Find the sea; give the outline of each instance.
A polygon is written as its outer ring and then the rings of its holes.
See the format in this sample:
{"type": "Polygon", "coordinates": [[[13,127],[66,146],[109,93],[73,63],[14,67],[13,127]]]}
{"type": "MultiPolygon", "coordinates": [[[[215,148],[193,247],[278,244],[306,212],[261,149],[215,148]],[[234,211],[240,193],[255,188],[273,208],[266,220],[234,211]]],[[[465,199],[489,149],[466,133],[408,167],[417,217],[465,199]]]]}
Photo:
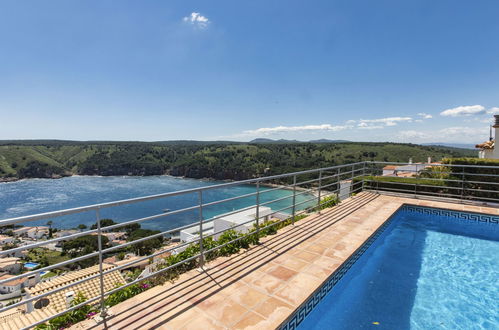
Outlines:
{"type": "MultiPolygon", "coordinates": [[[[214,186],[224,182],[192,179],[168,176],[149,176],[145,177],[131,176],[72,176],[59,179],[29,179],[5,183],[0,183],[0,221],[5,219],[102,203],[208,186],[214,186]]],[[[197,205],[199,196],[197,192],[125,205],[102,208],[99,215],[101,219],[107,218],[119,222],[143,218],[197,205]]],[[[165,231],[199,221],[200,214],[198,209],[166,216],[141,222],[141,228],[165,231]]],[[[89,227],[96,222],[96,210],[47,219],[25,222],[24,226],[45,225],[50,219],[53,227],[60,229],[76,228],[81,223],[89,227]]],[[[210,189],[203,192],[203,204],[256,192],[256,185],[241,184],[232,186],[210,189]]],[[[251,196],[215,205],[203,207],[202,214],[203,219],[209,219],[217,215],[254,205],[257,197],[251,196]]],[[[292,191],[281,189],[265,192],[271,188],[261,187],[260,202],[263,203],[288,196],[289,198],[266,205],[275,211],[292,206],[292,191]]],[[[300,203],[313,198],[311,194],[297,194],[295,203],[300,203]]],[[[297,206],[299,210],[312,205],[316,202],[312,201],[297,206]]],[[[282,212],[291,213],[293,209],[289,208],[282,212]]]]}

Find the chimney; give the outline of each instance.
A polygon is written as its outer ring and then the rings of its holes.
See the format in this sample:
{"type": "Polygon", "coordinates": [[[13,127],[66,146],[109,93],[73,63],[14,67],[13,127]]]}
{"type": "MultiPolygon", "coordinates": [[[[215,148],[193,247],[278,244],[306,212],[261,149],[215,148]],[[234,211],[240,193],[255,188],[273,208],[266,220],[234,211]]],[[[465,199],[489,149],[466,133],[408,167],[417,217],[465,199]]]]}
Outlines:
{"type": "Polygon", "coordinates": [[[68,291],[70,292],[66,292],[65,295],[66,300],[66,304],[68,308],[71,307],[71,304],[74,298],[75,293],[73,292],[75,291],[68,291]]]}
{"type": "Polygon", "coordinates": [[[499,138],[499,115],[494,115],[495,122],[493,126],[492,126],[495,130],[495,137],[496,143],[499,138]]]}
{"type": "Polygon", "coordinates": [[[409,164],[412,164],[413,162],[412,157],[410,157],[409,160],[409,164]]]}
{"type": "Polygon", "coordinates": [[[429,164],[431,164],[431,159],[432,161],[431,157],[428,157],[427,162],[429,164]]]}

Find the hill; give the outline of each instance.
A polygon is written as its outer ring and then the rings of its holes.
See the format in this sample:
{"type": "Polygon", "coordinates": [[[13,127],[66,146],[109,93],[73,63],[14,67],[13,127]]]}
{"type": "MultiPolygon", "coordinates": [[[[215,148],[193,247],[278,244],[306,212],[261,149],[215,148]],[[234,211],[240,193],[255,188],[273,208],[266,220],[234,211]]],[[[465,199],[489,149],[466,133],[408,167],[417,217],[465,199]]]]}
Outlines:
{"type": "Polygon", "coordinates": [[[168,142],[94,142],[37,140],[39,141],[0,141],[0,178],[7,180],[38,177],[45,178],[57,177],[75,174],[84,175],[155,175],[166,174],[196,178],[232,179],[237,180],[249,178],[265,174],[269,175],[367,160],[407,162],[410,157],[415,161],[425,161],[430,155],[434,160],[446,157],[473,157],[477,154],[472,150],[433,146],[424,146],[411,144],[346,142],[336,143],[248,143],[182,141],[168,142]]]}

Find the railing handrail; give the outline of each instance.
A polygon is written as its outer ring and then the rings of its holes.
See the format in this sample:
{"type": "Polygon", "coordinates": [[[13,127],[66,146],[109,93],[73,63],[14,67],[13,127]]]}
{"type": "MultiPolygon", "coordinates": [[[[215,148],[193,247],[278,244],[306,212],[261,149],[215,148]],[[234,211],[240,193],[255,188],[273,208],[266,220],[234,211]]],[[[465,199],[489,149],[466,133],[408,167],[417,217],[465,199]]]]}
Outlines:
{"type": "Polygon", "coordinates": [[[374,161],[366,161],[367,163],[378,164],[394,164],[403,166],[408,165],[428,166],[455,167],[476,168],[496,169],[499,169],[499,166],[489,165],[472,165],[456,164],[434,163],[410,163],[396,162],[374,161]]]}

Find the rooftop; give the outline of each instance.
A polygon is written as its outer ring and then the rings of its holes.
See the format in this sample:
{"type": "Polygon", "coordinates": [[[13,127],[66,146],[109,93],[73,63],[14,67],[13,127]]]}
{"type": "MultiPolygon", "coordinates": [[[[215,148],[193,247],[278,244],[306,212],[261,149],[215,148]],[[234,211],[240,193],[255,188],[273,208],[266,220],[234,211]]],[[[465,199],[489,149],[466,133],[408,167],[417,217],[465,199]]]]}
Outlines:
{"type": "MultiPolygon", "coordinates": [[[[216,329],[246,328],[265,329],[276,328],[284,321],[355,251],[396,211],[404,204],[411,204],[474,212],[499,214],[499,209],[380,195],[364,192],[343,202],[339,205],[308,217],[291,226],[282,229],[275,235],[263,238],[260,245],[233,256],[219,258],[209,263],[206,271],[200,273],[196,270],[185,273],[175,282],[155,287],[111,308],[107,320],[107,328],[143,328],[182,329],[193,328],[216,329]]],[[[93,320],[87,320],[73,327],[75,329],[104,329],[104,325],[93,320]]]]}
{"type": "MultiPolygon", "coordinates": [[[[26,278],[19,278],[5,283],[1,285],[5,285],[10,286],[18,285],[25,282],[28,279],[26,278]]],[[[2,280],[14,277],[13,275],[5,274],[4,275],[0,275],[0,280],[2,280]]]]}
{"type": "MultiPolygon", "coordinates": [[[[70,272],[65,275],[56,277],[49,281],[40,283],[33,287],[25,290],[33,296],[39,295],[65,285],[91,276],[99,273],[99,266],[97,265],[82,270],[70,272]]],[[[65,294],[70,291],[83,293],[88,299],[95,297],[100,294],[99,283],[99,278],[97,277],[75,285],[70,288],[59,291],[46,297],[50,302],[49,306],[56,311],[64,311],[67,307],[65,294]]],[[[124,284],[125,281],[120,272],[116,271],[117,272],[112,272],[104,276],[104,285],[106,290],[111,290],[118,284],[124,284]]],[[[115,265],[107,264],[103,263],[103,270],[106,270],[115,267],[115,265]]]]}
{"type": "Polygon", "coordinates": [[[490,149],[494,149],[495,144],[495,140],[490,140],[483,143],[475,145],[475,148],[478,148],[483,150],[490,149]]]}

